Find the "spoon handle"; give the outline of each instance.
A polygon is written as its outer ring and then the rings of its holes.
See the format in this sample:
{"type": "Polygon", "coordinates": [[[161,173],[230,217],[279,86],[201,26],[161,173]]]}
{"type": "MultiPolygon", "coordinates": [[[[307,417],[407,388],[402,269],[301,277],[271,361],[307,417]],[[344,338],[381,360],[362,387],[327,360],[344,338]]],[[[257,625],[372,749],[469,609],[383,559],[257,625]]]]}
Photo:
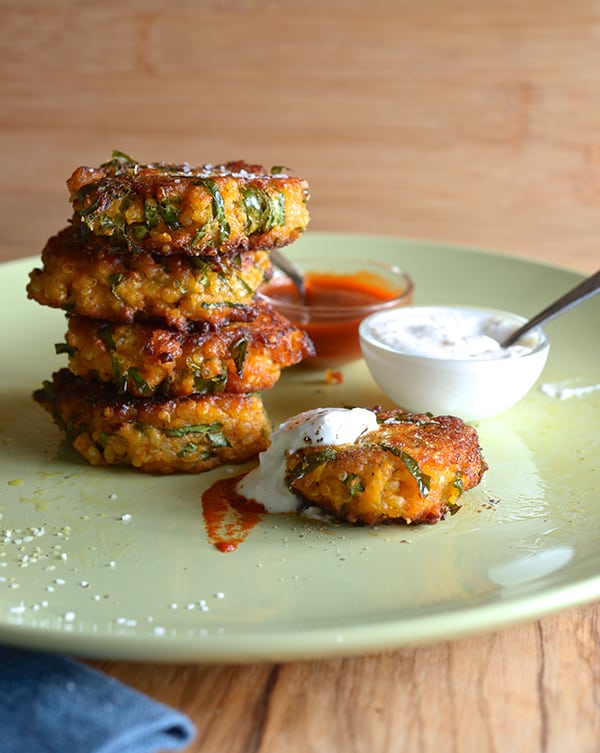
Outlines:
{"type": "Polygon", "coordinates": [[[270,256],[272,263],[289,277],[297,288],[302,303],[306,301],[306,289],[305,282],[301,274],[294,264],[291,263],[282,253],[275,249],[271,249],[270,256]]]}
{"type": "Polygon", "coordinates": [[[597,272],[584,280],[558,299],[529,320],[522,326],[506,338],[501,344],[502,347],[508,347],[518,340],[521,336],[531,329],[546,321],[551,320],[559,314],[575,306],[596,293],[600,290],[600,269],[597,272]]]}

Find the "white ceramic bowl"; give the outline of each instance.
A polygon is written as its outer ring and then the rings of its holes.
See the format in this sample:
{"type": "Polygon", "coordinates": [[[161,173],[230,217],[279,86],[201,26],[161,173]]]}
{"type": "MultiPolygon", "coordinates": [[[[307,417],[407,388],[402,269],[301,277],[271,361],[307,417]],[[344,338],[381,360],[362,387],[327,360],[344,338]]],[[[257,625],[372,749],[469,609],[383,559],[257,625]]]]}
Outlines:
{"type": "Polygon", "coordinates": [[[424,344],[430,341],[425,333],[415,335],[415,322],[424,321],[425,327],[434,328],[432,322],[440,329],[440,323],[470,314],[485,321],[489,331],[489,321],[493,321],[495,334],[499,339],[515,330],[526,321],[523,317],[509,312],[471,307],[435,306],[431,307],[409,306],[386,312],[375,313],[361,322],[359,333],[362,352],[372,376],[384,393],[399,406],[414,412],[428,412],[439,415],[455,415],[469,421],[485,418],[499,413],[511,407],[527,394],[542,373],[549,353],[549,342],[540,327],[525,336],[508,355],[505,350],[470,357],[457,348],[451,353],[444,352],[445,341],[436,348],[434,341],[429,348],[424,344]],[[413,342],[407,345],[399,334],[412,326],[413,342]]]}

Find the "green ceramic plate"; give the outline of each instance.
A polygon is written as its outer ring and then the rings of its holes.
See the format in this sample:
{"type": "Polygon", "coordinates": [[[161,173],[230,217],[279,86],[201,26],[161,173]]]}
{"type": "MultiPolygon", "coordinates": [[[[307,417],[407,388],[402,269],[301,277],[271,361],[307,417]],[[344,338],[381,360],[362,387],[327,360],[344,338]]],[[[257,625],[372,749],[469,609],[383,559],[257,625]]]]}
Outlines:
{"type": "MultiPolygon", "coordinates": [[[[28,272],[38,261],[30,259],[0,265],[1,311],[0,436],[0,640],[7,643],[97,657],[181,661],[226,661],[283,660],[370,652],[491,630],[600,597],[600,552],[597,536],[600,525],[600,390],[563,400],[546,396],[537,385],[519,405],[499,417],[480,422],[478,429],[490,470],[480,487],[466,494],[462,511],[432,527],[327,528],[292,516],[272,516],[258,525],[237,551],[222,555],[207,542],[200,501],[202,490],[229,469],[196,476],[153,477],[126,470],[96,469],[85,465],[65,444],[49,417],[31,399],[31,393],[66,357],[54,355],[54,343],[64,339],[64,314],[28,301],[24,293],[28,272]]],[[[437,244],[381,238],[310,233],[294,246],[293,255],[318,253],[336,259],[363,254],[398,263],[415,278],[417,303],[460,303],[492,306],[531,315],[578,281],[582,275],[532,262],[437,244]]],[[[600,300],[590,300],[545,328],[553,344],[542,382],[594,385],[600,382],[600,300]]],[[[264,399],[274,422],[315,405],[388,405],[361,362],[345,369],[343,385],[326,385],[320,372],[290,370],[264,399]]]]}

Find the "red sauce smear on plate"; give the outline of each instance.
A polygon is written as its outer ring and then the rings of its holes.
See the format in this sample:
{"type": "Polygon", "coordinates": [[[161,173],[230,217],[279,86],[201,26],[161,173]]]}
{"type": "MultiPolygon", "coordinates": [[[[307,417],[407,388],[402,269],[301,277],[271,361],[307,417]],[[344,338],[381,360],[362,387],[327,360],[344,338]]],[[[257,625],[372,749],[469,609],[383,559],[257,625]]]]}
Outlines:
{"type": "Polygon", "coordinates": [[[286,305],[300,304],[297,289],[290,280],[281,277],[265,285],[264,293],[281,304],[281,312],[295,324],[308,333],[315,346],[317,354],[314,358],[304,359],[307,365],[336,366],[360,358],[361,354],[358,332],[359,323],[369,311],[348,315],[347,307],[368,306],[395,299],[403,291],[390,288],[382,278],[370,273],[344,274],[308,272],[305,277],[307,303],[310,310],[310,321],[301,321],[294,310],[286,310],[286,305]]]}
{"type": "Polygon", "coordinates": [[[204,523],[209,542],[219,551],[225,553],[235,551],[240,544],[244,541],[266,512],[265,508],[258,502],[246,498],[236,492],[236,485],[244,474],[222,479],[217,481],[202,494],[202,502],[204,523]]]}

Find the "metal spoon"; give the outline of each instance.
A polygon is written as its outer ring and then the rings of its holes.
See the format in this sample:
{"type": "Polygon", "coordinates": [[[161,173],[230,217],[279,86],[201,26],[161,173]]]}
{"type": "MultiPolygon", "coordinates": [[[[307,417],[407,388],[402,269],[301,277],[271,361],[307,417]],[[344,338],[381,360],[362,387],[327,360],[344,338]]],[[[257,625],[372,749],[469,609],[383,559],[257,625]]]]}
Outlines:
{"type": "Polygon", "coordinates": [[[302,304],[306,303],[306,287],[304,279],[302,275],[295,265],[288,260],[282,253],[275,249],[270,251],[270,258],[273,264],[291,279],[298,291],[302,304]]]}
{"type": "Polygon", "coordinates": [[[500,343],[502,347],[506,348],[513,344],[523,335],[531,329],[543,323],[552,319],[594,295],[600,290],[600,269],[597,272],[587,278],[529,320],[500,343]]]}

